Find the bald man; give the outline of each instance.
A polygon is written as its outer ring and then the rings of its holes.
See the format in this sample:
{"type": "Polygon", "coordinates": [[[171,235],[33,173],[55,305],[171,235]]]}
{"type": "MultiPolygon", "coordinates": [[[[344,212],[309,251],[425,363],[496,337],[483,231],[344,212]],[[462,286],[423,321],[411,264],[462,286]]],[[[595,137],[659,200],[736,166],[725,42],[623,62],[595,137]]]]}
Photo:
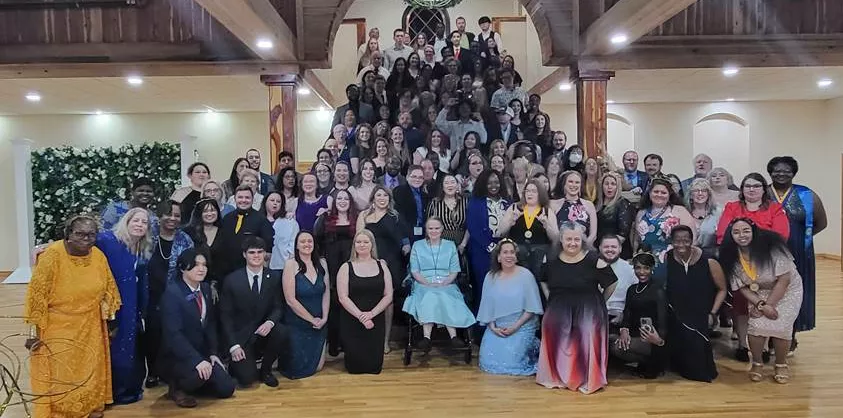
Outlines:
{"type": "Polygon", "coordinates": [[[682,191],[688,191],[691,183],[696,179],[700,178],[705,179],[711,171],[713,167],[713,160],[707,155],[702,153],[695,156],[692,162],[694,171],[694,176],[681,182],[682,191]]]}

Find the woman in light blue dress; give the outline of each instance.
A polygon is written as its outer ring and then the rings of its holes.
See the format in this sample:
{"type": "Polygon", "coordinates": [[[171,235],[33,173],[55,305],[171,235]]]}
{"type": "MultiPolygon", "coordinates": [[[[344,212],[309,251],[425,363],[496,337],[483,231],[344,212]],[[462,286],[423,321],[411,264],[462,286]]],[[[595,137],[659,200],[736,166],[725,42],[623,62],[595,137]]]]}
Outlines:
{"type": "Polygon", "coordinates": [[[465,348],[465,342],[456,336],[456,328],[467,328],[476,322],[475,317],[469,309],[455,281],[461,270],[457,248],[453,241],[442,239],[443,225],[442,221],[435,217],[430,217],[425,224],[426,239],[414,243],[410,256],[410,269],[414,281],[410,295],[404,302],[403,311],[414,317],[416,321],[422,324],[424,338],[418,342],[418,348],[427,351],[431,346],[431,335],[434,324],[445,325],[451,339],[451,345],[455,348],[465,348]]]}
{"type": "Polygon", "coordinates": [[[527,376],[536,374],[539,349],[539,341],[535,334],[539,323],[538,318],[543,312],[539,291],[534,275],[527,269],[517,265],[517,246],[512,240],[504,239],[492,251],[491,268],[484,281],[483,295],[477,317],[479,323],[486,326],[480,349],[479,366],[485,373],[527,376]]]}

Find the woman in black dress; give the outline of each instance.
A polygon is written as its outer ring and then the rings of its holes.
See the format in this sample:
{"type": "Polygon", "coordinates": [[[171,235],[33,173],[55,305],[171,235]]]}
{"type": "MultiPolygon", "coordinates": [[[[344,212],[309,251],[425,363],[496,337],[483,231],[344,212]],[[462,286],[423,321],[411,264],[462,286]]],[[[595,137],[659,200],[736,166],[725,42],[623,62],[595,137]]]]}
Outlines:
{"type": "Polygon", "coordinates": [[[613,356],[625,362],[638,363],[635,372],[640,378],[653,379],[662,374],[667,363],[667,348],[665,339],[668,335],[667,303],[664,289],[650,281],[656,262],[655,256],[644,251],[635,255],[632,259],[633,268],[638,282],[627,289],[619,336],[615,340],[610,342],[610,349],[613,356]]]}
{"type": "Polygon", "coordinates": [[[317,245],[322,251],[321,256],[326,260],[332,292],[331,297],[331,306],[328,319],[328,351],[330,356],[338,356],[340,349],[338,295],[336,291],[336,275],[342,264],[350,259],[353,240],[356,231],[357,211],[350,193],[346,190],[341,190],[336,193],[333,207],[317,219],[314,229],[314,235],[317,245]]]}
{"type": "Polygon", "coordinates": [[[355,234],[351,259],[340,267],[337,279],[339,301],[343,308],[340,314],[340,334],[344,349],[344,358],[347,371],[352,374],[379,374],[382,369],[384,353],[381,349],[385,344],[385,311],[392,303],[392,278],[386,262],[377,258],[376,239],[369,230],[363,229],[355,234]]]}
{"type": "Polygon", "coordinates": [[[218,290],[222,289],[221,282],[228,272],[224,271],[224,263],[218,262],[225,258],[223,241],[218,234],[222,218],[219,206],[215,199],[206,198],[197,202],[190,217],[190,222],[185,230],[191,238],[196,249],[204,249],[205,253],[209,254],[208,269],[206,280],[210,282],[214,298],[216,299],[218,290]]]}
{"type": "MultiPolygon", "coordinates": [[[[406,264],[403,258],[410,252],[409,230],[393,207],[393,201],[391,193],[383,186],[377,185],[372,193],[370,209],[361,213],[357,221],[357,232],[367,228],[375,236],[376,247],[381,249],[379,256],[387,263],[393,283],[393,289],[398,289],[406,274],[406,264]]],[[[388,346],[393,314],[393,304],[386,309],[385,319],[387,325],[385,335],[384,353],[392,351],[388,346]]]]}
{"type": "Polygon", "coordinates": [[[601,191],[598,195],[598,200],[595,207],[597,214],[597,238],[607,235],[613,235],[618,237],[621,241],[622,246],[620,256],[624,260],[631,258],[632,254],[630,236],[631,229],[635,213],[633,206],[627,199],[621,196],[621,188],[623,184],[621,176],[615,172],[608,172],[603,175],[600,183],[601,191]]]}
{"type": "Polygon", "coordinates": [[[498,229],[498,237],[508,237],[518,244],[519,252],[518,256],[520,265],[527,267],[535,277],[540,277],[542,264],[550,244],[557,241],[558,235],[557,222],[553,212],[549,207],[549,201],[546,189],[535,179],[528,181],[525,187],[519,203],[511,205],[501,220],[498,229]]]}
{"type": "Polygon", "coordinates": [[[690,227],[678,224],[671,232],[671,241],[674,248],[666,254],[667,274],[668,329],[671,364],[672,369],[687,379],[699,381],[710,382],[716,378],[718,374],[714,360],[711,343],[708,337],[710,328],[717,322],[717,313],[727,294],[725,276],[719,263],[714,259],[704,255],[702,249],[693,245],[694,241],[693,233],[690,227]]]}
{"type": "Polygon", "coordinates": [[[606,372],[608,361],[608,314],[605,302],[615,290],[617,279],[611,267],[596,254],[587,250],[584,229],[574,222],[565,221],[560,230],[561,251],[550,256],[539,279],[544,293],[548,300],[542,324],[542,337],[536,381],[547,388],[566,388],[588,394],[598,391],[607,384],[606,372]]]}

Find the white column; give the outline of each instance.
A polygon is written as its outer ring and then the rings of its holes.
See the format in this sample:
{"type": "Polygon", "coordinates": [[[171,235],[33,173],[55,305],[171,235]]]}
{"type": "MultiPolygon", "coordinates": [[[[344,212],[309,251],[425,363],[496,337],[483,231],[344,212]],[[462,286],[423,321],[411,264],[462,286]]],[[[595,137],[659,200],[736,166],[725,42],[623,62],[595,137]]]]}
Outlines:
{"type": "Polygon", "coordinates": [[[12,140],[13,150],[13,165],[14,171],[16,223],[17,227],[16,234],[16,244],[18,251],[17,268],[3,283],[29,283],[31,276],[31,250],[34,245],[34,217],[32,197],[31,164],[31,152],[33,141],[21,138],[12,140]]]}
{"type": "Polygon", "coordinates": [[[183,181],[183,186],[190,186],[190,181],[187,175],[187,170],[190,165],[199,160],[199,154],[196,148],[196,144],[197,136],[185,135],[180,142],[181,166],[181,173],[183,181]]]}

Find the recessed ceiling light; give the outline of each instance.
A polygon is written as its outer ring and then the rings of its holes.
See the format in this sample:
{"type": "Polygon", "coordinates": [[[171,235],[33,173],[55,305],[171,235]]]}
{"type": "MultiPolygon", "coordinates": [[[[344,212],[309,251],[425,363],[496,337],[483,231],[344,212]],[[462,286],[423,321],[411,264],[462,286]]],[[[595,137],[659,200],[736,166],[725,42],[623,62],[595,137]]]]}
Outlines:
{"type": "Polygon", "coordinates": [[[825,88],[831,86],[833,83],[834,82],[830,79],[822,79],[817,82],[818,87],[823,88],[825,88]]]}
{"type": "Polygon", "coordinates": [[[311,92],[310,89],[309,89],[305,87],[301,87],[297,89],[297,94],[307,96],[305,95],[310,95],[311,92]]]}
{"type": "Polygon", "coordinates": [[[95,110],[94,114],[97,115],[104,115],[104,112],[101,110],[95,110]]]}
{"type": "Polygon", "coordinates": [[[725,67],[722,71],[723,75],[729,77],[735,76],[739,73],[739,69],[736,67],[725,67]]]}
{"type": "Polygon", "coordinates": [[[726,99],[725,100],[725,101],[730,102],[732,102],[736,100],[733,98],[728,98],[726,99]]]}
{"type": "Polygon", "coordinates": [[[261,49],[272,49],[273,47],[273,42],[269,40],[265,39],[260,39],[256,42],[256,46],[261,49]]]}
{"type": "Polygon", "coordinates": [[[324,106],[320,106],[319,109],[320,111],[324,111],[326,110],[324,106]]]}
{"type": "Polygon", "coordinates": [[[126,79],[128,84],[135,86],[142,85],[144,81],[141,77],[137,76],[131,76],[126,79]]]}
{"type": "Polygon", "coordinates": [[[30,92],[25,96],[26,100],[30,101],[31,102],[39,102],[41,99],[41,95],[36,92],[30,92]]]}
{"type": "Polygon", "coordinates": [[[623,34],[617,34],[613,36],[612,36],[610,40],[612,44],[613,44],[617,45],[627,43],[628,39],[627,35],[623,34]]]}
{"type": "Polygon", "coordinates": [[[558,87],[560,91],[570,91],[572,88],[571,84],[569,83],[562,83],[558,87]]]}
{"type": "Polygon", "coordinates": [[[605,103],[610,104],[614,104],[617,102],[613,100],[607,100],[607,102],[605,103]]]}

